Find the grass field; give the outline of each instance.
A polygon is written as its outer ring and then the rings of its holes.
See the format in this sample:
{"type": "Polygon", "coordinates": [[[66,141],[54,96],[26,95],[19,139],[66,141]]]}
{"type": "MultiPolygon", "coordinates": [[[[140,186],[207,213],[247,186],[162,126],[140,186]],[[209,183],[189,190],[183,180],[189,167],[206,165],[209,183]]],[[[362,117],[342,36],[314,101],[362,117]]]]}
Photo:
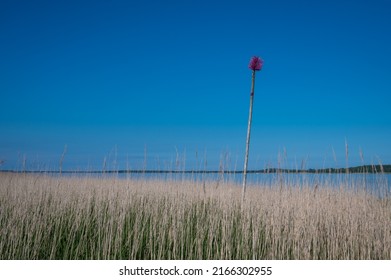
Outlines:
{"type": "Polygon", "coordinates": [[[391,259],[391,201],[388,197],[379,198],[371,195],[360,189],[346,190],[341,183],[340,189],[324,185],[315,187],[304,184],[299,186],[252,187],[248,188],[245,204],[241,206],[241,190],[239,186],[231,183],[202,182],[191,180],[130,180],[114,178],[66,177],[28,174],[0,173],[0,259],[142,259],[233,259],[391,259]]]}

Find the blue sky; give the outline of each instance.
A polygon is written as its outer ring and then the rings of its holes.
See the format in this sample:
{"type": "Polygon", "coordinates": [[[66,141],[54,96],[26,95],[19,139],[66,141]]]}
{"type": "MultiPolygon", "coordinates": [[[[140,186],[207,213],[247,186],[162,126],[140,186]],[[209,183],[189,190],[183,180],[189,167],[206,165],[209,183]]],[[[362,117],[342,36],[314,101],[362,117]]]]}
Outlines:
{"type": "Polygon", "coordinates": [[[0,169],[21,169],[24,161],[29,169],[56,169],[65,145],[67,149],[63,167],[69,169],[100,169],[105,158],[110,168],[142,168],[147,158],[147,168],[173,168],[180,162],[182,168],[192,169],[207,164],[208,169],[218,169],[220,160],[225,158],[225,168],[242,170],[244,155],[251,81],[251,72],[247,67],[251,56],[258,55],[265,60],[262,71],[257,72],[249,165],[250,169],[276,166],[279,160],[291,169],[306,162],[306,167],[345,166],[345,140],[349,147],[349,165],[362,164],[359,154],[361,148],[365,163],[391,163],[391,116],[389,112],[391,95],[391,0],[354,1],[341,0],[335,1],[201,1],[34,1],[2,0],[0,7],[0,160],[5,160],[0,169]]]}

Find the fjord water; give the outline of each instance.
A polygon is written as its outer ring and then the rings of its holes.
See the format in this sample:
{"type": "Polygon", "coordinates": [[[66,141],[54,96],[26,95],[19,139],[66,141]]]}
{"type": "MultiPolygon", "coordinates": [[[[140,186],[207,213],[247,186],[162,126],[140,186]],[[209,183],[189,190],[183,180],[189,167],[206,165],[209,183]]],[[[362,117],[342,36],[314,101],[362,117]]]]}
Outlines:
{"type": "MultiPolygon", "coordinates": [[[[364,190],[375,195],[386,196],[391,192],[391,174],[383,173],[250,173],[247,180],[250,187],[273,188],[283,187],[300,188],[333,188],[355,190],[364,190]]],[[[185,172],[165,173],[150,173],[105,174],[98,175],[100,176],[115,176],[121,179],[148,180],[171,180],[175,181],[188,180],[195,182],[201,183],[205,181],[213,181],[217,184],[222,182],[236,184],[240,187],[242,179],[242,173],[197,173],[185,172]]]]}

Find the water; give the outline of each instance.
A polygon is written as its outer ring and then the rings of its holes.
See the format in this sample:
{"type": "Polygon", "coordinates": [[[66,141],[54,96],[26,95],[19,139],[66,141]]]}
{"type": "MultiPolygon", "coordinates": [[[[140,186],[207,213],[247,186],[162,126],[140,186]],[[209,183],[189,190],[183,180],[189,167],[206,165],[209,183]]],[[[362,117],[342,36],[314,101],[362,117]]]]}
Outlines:
{"type": "MultiPolygon", "coordinates": [[[[247,176],[247,183],[248,187],[273,188],[285,187],[300,188],[304,187],[315,188],[328,188],[356,190],[364,190],[375,195],[382,197],[391,195],[391,174],[389,173],[292,173],[249,173],[247,176]]],[[[241,187],[243,178],[243,174],[239,173],[213,173],[171,172],[160,172],[118,173],[66,173],[61,176],[86,176],[135,180],[156,180],[191,181],[197,183],[202,183],[206,181],[213,181],[223,183],[230,183],[235,184],[241,187]]]]}
{"type": "MultiPolygon", "coordinates": [[[[369,192],[383,196],[391,192],[391,174],[353,173],[346,174],[342,173],[249,173],[247,176],[247,183],[249,187],[266,187],[270,188],[281,187],[317,187],[322,188],[327,187],[340,189],[339,188],[358,190],[365,190],[369,192]]],[[[242,183],[243,175],[240,173],[227,173],[223,174],[215,173],[130,173],[128,174],[107,174],[98,176],[116,176],[123,179],[168,180],[173,180],[177,181],[184,180],[189,180],[194,182],[213,181],[218,181],[236,184],[240,187],[242,183]]]]}

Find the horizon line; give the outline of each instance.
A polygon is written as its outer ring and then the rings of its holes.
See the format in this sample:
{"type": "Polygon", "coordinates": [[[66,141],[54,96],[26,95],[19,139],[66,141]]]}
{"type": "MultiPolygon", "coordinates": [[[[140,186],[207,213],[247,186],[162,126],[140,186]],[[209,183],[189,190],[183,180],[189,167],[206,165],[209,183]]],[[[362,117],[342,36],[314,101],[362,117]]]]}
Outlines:
{"type": "MultiPolygon", "coordinates": [[[[38,173],[67,174],[117,174],[141,174],[145,173],[152,174],[154,173],[159,174],[179,174],[183,173],[190,174],[243,174],[244,170],[166,170],[144,169],[130,169],[108,170],[13,170],[9,169],[7,170],[0,170],[1,173],[38,173]]],[[[351,167],[335,168],[318,168],[298,169],[276,168],[271,168],[248,170],[247,173],[259,173],[263,174],[274,173],[391,173],[391,164],[382,165],[381,163],[376,165],[363,165],[351,167]]]]}

